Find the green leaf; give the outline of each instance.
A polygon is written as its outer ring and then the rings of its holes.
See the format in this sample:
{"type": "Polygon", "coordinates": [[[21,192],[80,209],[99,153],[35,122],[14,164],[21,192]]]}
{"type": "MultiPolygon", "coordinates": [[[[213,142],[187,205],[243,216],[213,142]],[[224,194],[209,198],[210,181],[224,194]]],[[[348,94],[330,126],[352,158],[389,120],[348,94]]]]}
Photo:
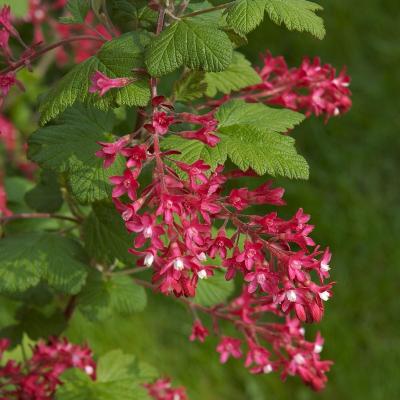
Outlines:
{"type": "Polygon", "coordinates": [[[104,44],[96,55],[77,65],[66,74],[45,96],[40,106],[41,117],[40,121],[42,125],[54,118],[76,102],[82,102],[91,104],[102,110],[107,110],[112,107],[124,105],[131,106],[146,106],[150,98],[150,92],[148,81],[142,76],[132,73],[133,68],[143,68],[143,55],[144,47],[148,42],[148,35],[143,33],[130,32],[104,44]],[[97,94],[88,93],[92,75],[98,70],[111,78],[122,77],[137,77],[136,81],[125,87],[111,90],[102,97],[97,94]]]}
{"type": "Polygon", "coordinates": [[[207,307],[222,303],[226,301],[233,293],[234,289],[234,282],[226,280],[222,272],[216,272],[214,276],[207,278],[208,279],[199,280],[195,298],[194,299],[195,303],[199,304],[203,306],[207,307]]]}
{"type": "Polygon", "coordinates": [[[325,30],[323,20],[315,13],[323,8],[316,3],[305,0],[237,0],[233,6],[228,9],[227,14],[227,23],[233,28],[242,33],[248,33],[256,27],[263,19],[264,9],[274,23],[281,25],[283,22],[289,30],[307,31],[321,40],[325,35],[325,30]]]}
{"type": "Polygon", "coordinates": [[[147,297],[144,288],[134,283],[132,279],[127,276],[113,276],[109,278],[104,278],[99,272],[92,272],[89,276],[87,283],[78,297],[78,306],[82,313],[90,320],[103,320],[111,316],[116,313],[124,315],[128,315],[137,312],[143,311],[147,303],[147,297]]]}
{"type": "Polygon", "coordinates": [[[146,63],[149,73],[154,76],[162,76],[174,71],[183,65],[191,69],[207,71],[221,71],[225,69],[230,65],[232,58],[232,45],[227,35],[213,25],[196,21],[193,19],[186,19],[172,24],[158,36],[152,40],[146,51],[146,63]]]}
{"type": "Polygon", "coordinates": [[[113,126],[114,118],[111,112],[105,113],[95,109],[79,105],[67,110],[55,124],[40,129],[31,135],[29,139],[29,158],[44,167],[67,175],[67,183],[72,193],[79,202],[88,203],[110,198],[111,188],[109,181],[110,176],[121,174],[124,168],[123,158],[117,158],[115,162],[110,168],[104,169],[102,160],[94,154],[99,150],[98,141],[107,141],[113,126]]]}
{"type": "Polygon", "coordinates": [[[204,72],[193,71],[189,71],[183,75],[183,77],[175,82],[173,92],[173,96],[174,100],[178,102],[185,103],[201,98],[207,90],[207,84],[205,81],[205,76],[204,72]]]}
{"type": "Polygon", "coordinates": [[[221,144],[225,144],[230,159],[244,171],[251,168],[259,175],[269,174],[273,176],[280,175],[286,176],[291,178],[308,179],[309,173],[308,165],[305,159],[297,153],[295,146],[295,140],[291,137],[280,134],[289,130],[301,122],[305,118],[302,114],[286,109],[275,109],[258,103],[252,104],[239,100],[233,100],[221,106],[216,114],[216,118],[219,122],[218,129],[221,139],[221,144]]]}
{"type": "MultiPolygon", "coordinates": [[[[145,381],[146,373],[142,374],[142,368],[141,364],[137,362],[134,356],[123,354],[119,349],[106,354],[99,359],[98,364],[96,381],[92,381],[83,371],[76,369],[72,369],[65,372],[61,377],[63,383],[57,391],[55,398],[57,400],[151,400],[146,389],[141,385],[145,381]]],[[[151,379],[155,379],[153,375],[151,379]]]]}
{"type": "Polygon", "coordinates": [[[42,232],[32,232],[13,236],[8,236],[0,241],[0,290],[8,292],[23,291],[37,285],[42,279],[56,290],[64,293],[75,294],[81,289],[86,279],[87,271],[85,254],[79,244],[74,240],[54,234],[42,232]]]}
{"type": "Polygon", "coordinates": [[[11,14],[16,17],[20,17],[20,18],[24,17],[28,14],[29,8],[28,0],[20,0],[16,1],[4,0],[0,0],[0,7],[4,6],[5,5],[11,5],[11,14]]]}
{"type": "Polygon", "coordinates": [[[31,190],[25,194],[25,201],[29,207],[38,212],[44,212],[53,213],[59,210],[63,203],[63,199],[58,180],[57,174],[51,170],[42,170],[41,177],[39,183],[31,190]]]}
{"type": "Polygon", "coordinates": [[[69,0],[66,6],[66,10],[71,14],[71,17],[61,17],[60,22],[67,24],[83,24],[85,20],[86,16],[90,9],[90,5],[88,0],[69,0]]]}
{"type": "Polygon", "coordinates": [[[243,172],[251,168],[259,175],[263,175],[267,173],[273,176],[281,175],[291,178],[304,179],[308,179],[309,175],[309,170],[308,165],[305,159],[297,153],[294,139],[277,133],[259,129],[250,125],[234,125],[219,129],[222,142],[226,144],[229,157],[243,172]]]}
{"type": "Polygon", "coordinates": [[[226,19],[229,26],[233,27],[239,32],[246,34],[250,32],[254,29],[260,24],[263,19],[265,11],[266,4],[265,0],[237,0],[228,10],[226,19]]]}
{"type": "MultiPolygon", "coordinates": [[[[198,160],[202,160],[209,165],[213,171],[218,165],[225,163],[227,156],[227,151],[225,143],[218,143],[215,147],[211,147],[198,140],[185,139],[177,135],[172,135],[162,140],[161,147],[166,150],[176,150],[182,153],[178,155],[173,155],[170,157],[190,165],[198,160]]],[[[175,170],[182,176],[186,175],[179,169],[175,170]]]]}
{"type": "Polygon", "coordinates": [[[216,117],[219,122],[218,128],[233,126],[234,125],[250,125],[260,129],[265,129],[271,132],[286,133],[286,132],[302,122],[305,118],[303,114],[287,109],[278,109],[269,107],[260,103],[247,103],[242,100],[233,100],[226,103],[219,108],[216,114],[216,117]]]}
{"type": "Polygon", "coordinates": [[[89,216],[85,221],[83,227],[83,237],[87,253],[101,263],[112,264],[117,259],[129,262],[134,261],[128,250],[132,244],[132,239],[129,235],[124,225],[122,218],[113,205],[108,203],[94,203],[92,206],[92,211],[89,216]]]}
{"type": "Polygon", "coordinates": [[[234,51],[232,62],[228,68],[221,72],[214,72],[206,73],[205,80],[207,84],[207,89],[206,94],[210,97],[214,97],[219,92],[227,94],[255,84],[261,83],[261,79],[257,72],[252,67],[250,62],[240,53],[234,51]]]}

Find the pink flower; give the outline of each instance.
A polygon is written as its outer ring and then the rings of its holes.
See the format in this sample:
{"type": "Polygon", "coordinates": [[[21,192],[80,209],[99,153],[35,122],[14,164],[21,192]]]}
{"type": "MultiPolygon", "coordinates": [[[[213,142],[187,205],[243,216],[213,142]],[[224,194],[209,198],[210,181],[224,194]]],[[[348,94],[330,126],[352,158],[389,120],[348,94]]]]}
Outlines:
{"type": "Polygon", "coordinates": [[[162,112],[156,111],[153,113],[152,126],[154,130],[154,133],[158,134],[163,135],[167,133],[169,129],[169,127],[174,121],[174,117],[172,116],[168,116],[166,112],[162,112]]]}
{"type": "Polygon", "coordinates": [[[147,146],[145,145],[135,145],[135,146],[128,148],[122,150],[121,153],[122,154],[126,157],[128,157],[128,162],[127,160],[126,166],[129,168],[141,168],[144,161],[146,161],[148,156],[147,153],[147,146]]]}
{"type": "Polygon", "coordinates": [[[7,205],[7,195],[5,190],[1,182],[0,183],[0,216],[4,216],[7,217],[13,214],[12,213],[8,208],[7,205]]]}
{"type": "Polygon", "coordinates": [[[220,139],[217,135],[213,134],[218,126],[218,121],[214,117],[213,112],[206,114],[202,115],[198,115],[186,113],[179,114],[179,117],[183,120],[181,121],[199,125],[203,126],[201,128],[195,131],[188,131],[180,132],[182,136],[189,139],[195,139],[203,142],[211,147],[215,147],[220,141],[220,139]]]}
{"type": "Polygon", "coordinates": [[[91,79],[91,86],[89,89],[89,93],[98,93],[101,97],[105,95],[108,91],[114,88],[121,88],[126,86],[134,82],[134,78],[109,78],[104,74],[97,70],[93,75],[91,79]]]}
{"type": "Polygon", "coordinates": [[[248,369],[251,365],[250,372],[256,374],[262,373],[267,374],[273,371],[272,363],[269,358],[270,356],[269,352],[261,346],[257,346],[252,340],[249,344],[249,350],[247,354],[245,362],[245,365],[248,369]]]}
{"type": "Polygon", "coordinates": [[[233,189],[230,193],[229,197],[228,198],[228,203],[235,207],[236,209],[240,211],[248,207],[249,205],[249,190],[245,188],[240,188],[242,189],[233,189]]]}
{"type": "Polygon", "coordinates": [[[244,262],[245,266],[247,270],[251,270],[253,266],[256,262],[261,262],[264,260],[264,256],[261,250],[263,247],[262,243],[254,243],[247,240],[244,245],[244,251],[236,256],[236,261],[242,263],[244,262]]]}
{"type": "Polygon", "coordinates": [[[225,363],[226,363],[230,356],[231,356],[238,359],[242,357],[241,345],[241,341],[239,339],[231,338],[233,337],[224,336],[221,340],[217,347],[217,352],[221,353],[220,354],[220,362],[224,364],[225,363]]]}
{"type": "Polygon", "coordinates": [[[191,335],[190,338],[191,341],[195,341],[196,339],[203,343],[208,335],[209,335],[209,333],[208,329],[203,326],[202,322],[198,319],[197,318],[194,322],[191,335]]]}
{"type": "Polygon", "coordinates": [[[135,200],[137,196],[136,192],[139,186],[137,179],[137,174],[133,172],[129,169],[126,169],[123,176],[114,176],[109,178],[111,183],[115,185],[113,189],[112,196],[113,198],[117,198],[122,196],[126,193],[131,200],[135,200]]]}
{"type": "Polygon", "coordinates": [[[0,140],[3,141],[5,148],[8,152],[10,154],[11,154],[15,151],[16,147],[17,136],[17,132],[14,126],[8,119],[1,115],[0,116],[0,140]]]}
{"type": "Polygon", "coordinates": [[[134,243],[136,248],[142,247],[149,238],[154,247],[158,249],[163,249],[164,247],[162,240],[159,237],[165,233],[163,227],[156,224],[156,220],[155,216],[146,213],[141,216],[137,215],[132,216],[130,220],[126,222],[126,226],[129,231],[138,233],[135,239],[134,243]]]}
{"type": "Polygon", "coordinates": [[[225,259],[227,254],[227,249],[231,249],[233,246],[233,241],[226,237],[226,233],[225,230],[220,230],[217,236],[210,247],[208,251],[208,253],[211,258],[215,258],[218,254],[223,259],[225,259]]]}
{"type": "Polygon", "coordinates": [[[170,379],[159,379],[153,383],[147,384],[143,384],[147,389],[150,396],[155,400],[188,400],[184,387],[172,388],[171,381],[170,379]]]}
{"type": "Polygon", "coordinates": [[[103,148],[95,153],[96,157],[104,158],[104,165],[103,163],[104,168],[110,167],[114,162],[118,154],[120,154],[127,144],[129,140],[122,138],[112,143],[106,142],[96,142],[103,148]]]}

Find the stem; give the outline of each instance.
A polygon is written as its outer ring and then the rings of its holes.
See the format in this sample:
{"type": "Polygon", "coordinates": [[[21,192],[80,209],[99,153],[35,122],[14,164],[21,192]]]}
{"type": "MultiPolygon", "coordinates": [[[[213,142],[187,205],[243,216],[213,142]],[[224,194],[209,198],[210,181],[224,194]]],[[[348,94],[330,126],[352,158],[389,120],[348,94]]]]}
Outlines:
{"type": "Polygon", "coordinates": [[[72,222],[78,223],[82,222],[79,219],[62,215],[57,214],[45,213],[22,213],[20,214],[16,214],[6,217],[0,217],[0,223],[7,223],[14,220],[27,219],[57,219],[64,220],[72,222]]]}
{"type": "Polygon", "coordinates": [[[133,268],[125,270],[115,272],[111,272],[109,275],[115,276],[122,275],[132,275],[140,273],[149,270],[149,267],[136,267],[138,268],[133,268]]]}
{"type": "Polygon", "coordinates": [[[46,47],[45,47],[31,55],[24,58],[18,62],[0,71],[0,75],[2,75],[16,70],[29,64],[34,60],[38,58],[44,54],[56,48],[75,41],[85,40],[89,40],[98,41],[104,42],[104,40],[98,37],[94,36],[86,35],[81,35],[83,36],[78,36],[62,40],[46,47]]]}
{"type": "Polygon", "coordinates": [[[235,1],[231,1],[231,2],[219,5],[205,9],[194,12],[181,16],[181,18],[185,18],[194,17],[203,14],[219,10],[228,8],[229,7],[235,3],[235,1]]]}
{"type": "Polygon", "coordinates": [[[76,306],[76,302],[77,296],[75,295],[73,296],[71,296],[67,305],[64,311],[64,316],[67,321],[69,321],[70,320],[72,316],[76,306]]]}

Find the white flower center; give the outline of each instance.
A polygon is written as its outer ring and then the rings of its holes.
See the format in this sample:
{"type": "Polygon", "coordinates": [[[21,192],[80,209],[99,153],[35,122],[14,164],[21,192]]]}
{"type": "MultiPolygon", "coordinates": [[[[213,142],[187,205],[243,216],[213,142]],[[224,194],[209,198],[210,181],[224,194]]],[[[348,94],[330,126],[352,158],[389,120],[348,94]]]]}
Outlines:
{"type": "Polygon", "coordinates": [[[154,255],[150,253],[146,255],[144,261],[144,265],[148,267],[151,267],[154,261],[154,255]]]}
{"type": "Polygon", "coordinates": [[[319,293],[320,298],[324,301],[328,301],[330,297],[330,293],[327,291],[323,291],[325,292],[319,293]]]}
{"type": "Polygon", "coordinates": [[[289,301],[292,302],[296,302],[297,298],[296,292],[294,290],[290,290],[286,292],[286,296],[289,301]]]}
{"type": "Polygon", "coordinates": [[[269,364],[268,364],[264,366],[263,370],[264,374],[268,374],[272,372],[273,370],[272,366],[269,364]]]}
{"type": "Polygon", "coordinates": [[[305,359],[304,358],[301,354],[296,354],[293,359],[295,362],[295,363],[300,365],[305,363],[305,359]]]}
{"type": "Polygon", "coordinates": [[[206,270],[202,269],[204,270],[200,270],[197,274],[200,279],[204,279],[207,278],[207,274],[206,270]]]}
{"type": "Polygon", "coordinates": [[[181,258],[177,258],[176,260],[175,258],[174,264],[174,268],[179,271],[182,271],[184,268],[184,264],[181,258]]]}
{"type": "Polygon", "coordinates": [[[322,352],[323,348],[323,346],[319,344],[315,344],[314,349],[314,353],[317,353],[318,354],[322,352]]]}
{"type": "Polygon", "coordinates": [[[144,237],[147,238],[151,238],[152,236],[152,227],[150,226],[148,227],[146,227],[143,232],[144,237]]]}
{"type": "Polygon", "coordinates": [[[89,375],[92,375],[94,372],[94,368],[92,366],[88,365],[84,367],[85,372],[89,375]]]}
{"type": "Polygon", "coordinates": [[[320,266],[322,271],[327,272],[331,269],[329,265],[330,264],[324,263],[326,262],[321,262],[320,266]]]}

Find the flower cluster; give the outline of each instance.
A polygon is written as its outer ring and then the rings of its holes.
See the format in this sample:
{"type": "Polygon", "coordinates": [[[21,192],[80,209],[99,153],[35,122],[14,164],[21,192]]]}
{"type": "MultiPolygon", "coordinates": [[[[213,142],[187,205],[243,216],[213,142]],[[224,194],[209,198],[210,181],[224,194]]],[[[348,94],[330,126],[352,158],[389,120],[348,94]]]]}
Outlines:
{"type": "Polygon", "coordinates": [[[283,56],[273,57],[268,51],[263,58],[263,66],[258,70],[262,83],[245,88],[239,92],[228,95],[218,100],[212,100],[209,104],[214,106],[219,105],[232,98],[240,98],[250,102],[262,102],[269,105],[278,105],[298,111],[304,112],[307,116],[314,115],[319,116],[324,114],[326,122],[330,117],[339,116],[349,111],[352,104],[350,86],[350,78],[344,69],[337,75],[334,67],[329,64],[321,64],[320,59],[316,57],[313,61],[305,57],[299,67],[289,68],[283,56]]]}
{"type": "MultiPolygon", "coordinates": [[[[96,366],[93,360],[91,351],[88,347],[75,345],[70,343],[66,340],[57,339],[53,339],[48,343],[38,343],[33,349],[32,357],[23,364],[19,364],[12,360],[7,361],[0,369],[0,399],[21,399],[44,400],[52,400],[57,387],[61,384],[59,377],[66,370],[72,368],[78,368],[82,370],[91,378],[95,380],[95,370],[96,366]]],[[[2,339],[0,342],[0,359],[9,345],[8,340],[2,339]]]]}
{"type": "MultiPolygon", "coordinates": [[[[252,207],[263,205],[267,211],[271,206],[284,206],[284,189],[272,187],[272,181],[268,181],[253,190],[243,187],[227,189],[227,181],[242,176],[253,176],[252,172],[231,171],[225,173],[222,165],[213,170],[202,159],[190,164],[174,159],[175,150],[163,152],[160,147],[160,139],[171,129],[171,125],[189,121],[201,127],[176,133],[190,139],[199,140],[212,146],[220,140],[215,132],[216,124],[211,112],[204,115],[176,113],[164,98],[153,98],[153,108],[142,128],[143,142],[138,143],[128,135],[112,143],[99,143],[101,149],[95,154],[104,159],[104,166],[109,167],[119,155],[126,158],[126,168],[123,175],[110,178],[113,187],[112,198],[125,223],[126,229],[136,235],[130,253],[138,256],[137,265],[153,269],[152,282],[155,288],[165,294],[188,297],[194,297],[199,280],[211,279],[218,274],[225,274],[225,280],[241,277],[244,293],[231,303],[211,310],[212,316],[233,322],[245,338],[248,348],[245,365],[254,373],[283,369],[283,376],[296,373],[317,390],[323,386],[329,362],[319,362],[319,355],[299,332],[288,328],[297,322],[320,322],[324,312],[324,304],[331,296],[332,283],[324,282],[329,276],[330,249],[322,251],[310,236],[314,226],[309,224],[310,217],[300,209],[288,220],[283,219],[272,209],[262,215],[252,213],[252,207]],[[283,325],[265,323],[265,316],[269,314],[281,317],[286,321],[283,325]],[[152,181],[146,184],[141,174],[145,166],[153,168],[152,181]],[[260,339],[265,339],[271,350],[259,346],[260,339]],[[297,368],[294,360],[305,360],[297,368]],[[211,134],[216,140],[210,140],[211,134]]],[[[224,337],[218,347],[223,363],[231,356],[241,358],[240,340],[224,337]]],[[[197,318],[190,339],[204,341],[209,332],[197,318]]]]}
{"type": "Polygon", "coordinates": [[[144,385],[148,391],[149,395],[155,400],[188,400],[185,389],[183,387],[173,388],[171,384],[171,379],[159,379],[153,383],[147,384],[144,385]]]}

